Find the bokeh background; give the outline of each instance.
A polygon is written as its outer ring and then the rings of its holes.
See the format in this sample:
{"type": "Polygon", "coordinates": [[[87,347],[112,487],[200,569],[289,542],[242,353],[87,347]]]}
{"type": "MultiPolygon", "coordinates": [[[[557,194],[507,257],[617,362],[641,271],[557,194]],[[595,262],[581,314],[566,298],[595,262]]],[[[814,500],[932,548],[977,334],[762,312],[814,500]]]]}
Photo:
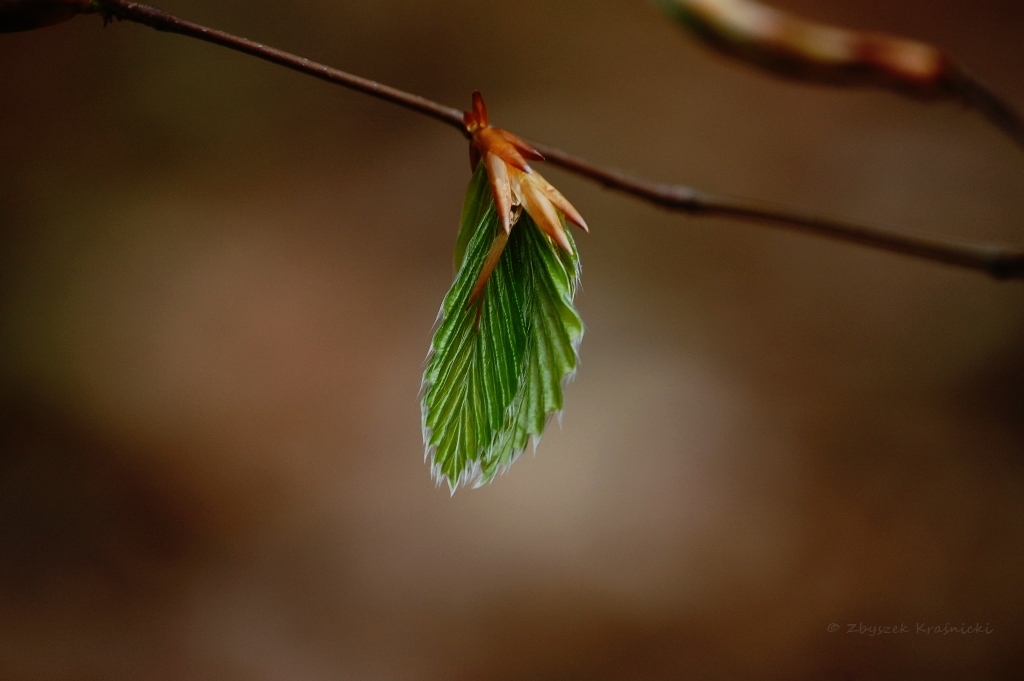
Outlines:
{"type": "MultiPolygon", "coordinates": [[[[1012,679],[1024,671],[1024,286],[888,254],[758,227],[671,215],[550,168],[547,174],[586,216],[593,234],[579,239],[584,264],[582,365],[560,424],[493,485],[454,494],[432,485],[422,452],[418,390],[435,315],[452,276],[451,253],[468,173],[466,142],[452,130],[405,111],[219,48],[87,16],[34,34],[0,35],[0,677],[6,679],[309,680],[1012,679]],[[876,637],[847,631],[847,624],[903,624],[911,633],[876,637]],[[919,634],[917,626],[985,626],[986,634],[919,634]]],[[[165,0],[167,10],[461,107],[480,88],[498,125],[644,176],[934,235],[1024,245],[1024,155],[984,121],[954,105],[925,105],[880,92],[818,89],[770,79],[706,53],[643,0],[295,0],[165,0]]],[[[778,0],[815,19],[913,36],[945,47],[1019,108],[1024,108],[1024,6],[1016,0],[778,0]]]]}

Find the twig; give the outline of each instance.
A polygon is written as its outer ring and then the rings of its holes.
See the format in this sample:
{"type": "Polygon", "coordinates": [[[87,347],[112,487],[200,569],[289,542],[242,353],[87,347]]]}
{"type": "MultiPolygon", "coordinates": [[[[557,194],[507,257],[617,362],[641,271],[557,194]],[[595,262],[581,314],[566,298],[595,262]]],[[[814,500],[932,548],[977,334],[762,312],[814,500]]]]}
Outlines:
{"type": "Polygon", "coordinates": [[[999,96],[968,73],[962,68],[958,68],[949,78],[951,88],[962,103],[978,111],[993,125],[1000,129],[1024,151],[1024,121],[1019,113],[999,96]]]}
{"type": "Polygon", "coordinates": [[[529,141],[549,162],[596,181],[607,187],[641,198],[670,210],[711,217],[733,218],[765,223],[780,228],[804,232],[951,265],[983,271],[998,279],[1024,279],[1024,252],[997,245],[964,244],[901,233],[869,226],[848,223],[748,200],[710,194],[687,186],[659,183],[633,177],[617,170],[600,167],[549,146],[529,141]]]}
{"type": "MultiPolygon", "coordinates": [[[[779,207],[771,207],[751,201],[708,194],[687,186],[657,183],[633,177],[616,170],[599,166],[550,146],[531,142],[545,157],[548,162],[622,192],[643,199],[670,210],[705,216],[741,219],[809,233],[955,266],[981,271],[999,279],[1024,279],[1024,252],[1003,247],[956,243],[899,233],[877,228],[840,222],[779,207]]],[[[187,21],[155,8],[123,0],[93,0],[92,9],[105,17],[141,23],[157,30],[191,37],[235,50],[391,102],[446,123],[468,136],[461,111],[374,81],[341,71],[253,41],[187,21]]]]}
{"type": "Polygon", "coordinates": [[[434,118],[457,128],[465,134],[461,111],[374,81],[323,65],[287,52],[260,44],[254,41],[181,19],[164,11],[138,3],[119,0],[93,0],[95,10],[107,19],[112,18],[143,24],[162,32],[174,33],[202,40],[253,56],[399,105],[434,118]]]}

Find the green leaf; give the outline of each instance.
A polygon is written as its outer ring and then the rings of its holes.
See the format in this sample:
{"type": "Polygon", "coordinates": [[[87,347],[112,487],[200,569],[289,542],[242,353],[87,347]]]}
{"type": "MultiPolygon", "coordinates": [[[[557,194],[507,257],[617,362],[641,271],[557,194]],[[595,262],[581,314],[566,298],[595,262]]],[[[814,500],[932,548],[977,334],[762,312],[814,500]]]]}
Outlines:
{"type": "Polygon", "coordinates": [[[486,180],[486,172],[482,167],[478,167],[469,185],[464,203],[454,255],[454,263],[456,274],[460,269],[471,239],[478,231],[480,224],[485,218],[488,211],[494,211],[494,203],[489,184],[486,180]]]}
{"type": "Polygon", "coordinates": [[[563,410],[563,386],[575,373],[584,326],[572,303],[579,282],[579,262],[574,243],[572,255],[559,250],[524,211],[513,228],[507,245],[480,298],[471,306],[466,307],[487,253],[500,228],[483,164],[479,166],[468,189],[456,251],[457,275],[444,301],[424,378],[423,417],[424,437],[436,481],[447,481],[453,493],[459,484],[483,485],[510,465],[532,438],[539,439],[550,416],[563,410]]]}

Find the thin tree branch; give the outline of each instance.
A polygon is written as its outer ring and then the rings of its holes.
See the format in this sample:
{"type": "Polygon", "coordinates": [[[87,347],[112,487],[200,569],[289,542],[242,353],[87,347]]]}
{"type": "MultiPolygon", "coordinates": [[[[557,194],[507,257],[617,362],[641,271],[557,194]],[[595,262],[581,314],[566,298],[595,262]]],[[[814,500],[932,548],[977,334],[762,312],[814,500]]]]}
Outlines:
{"type": "Polygon", "coordinates": [[[993,125],[1000,129],[1024,151],[1024,120],[1014,108],[985,85],[977,80],[962,68],[958,68],[949,78],[953,90],[961,102],[979,112],[993,125]]]}
{"type": "MultiPolygon", "coordinates": [[[[645,200],[670,210],[711,217],[722,217],[764,223],[950,265],[982,271],[998,279],[1024,279],[1024,251],[997,246],[958,243],[910,235],[867,226],[851,224],[746,200],[713,195],[687,186],[658,183],[630,176],[617,170],[599,166],[550,146],[531,142],[549,162],[608,187],[645,200]]],[[[93,0],[91,10],[102,14],[107,21],[112,18],[140,23],[160,31],[180,34],[229,48],[402,106],[450,125],[468,137],[461,111],[374,81],[341,71],[253,41],[187,21],[155,8],[123,0],[93,0]]]]}
{"type": "Polygon", "coordinates": [[[596,181],[607,187],[641,198],[670,210],[711,217],[731,218],[763,223],[781,228],[808,233],[951,265],[983,271],[998,279],[1024,279],[1024,252],[997,245],[966,244],[924,237],[840,221],[754,201],[711,194],[683,185],[658,183],[634,177],[616,170],[597,166],[553,147],[527,140],[551,163],[596,181]]]}
{"type": "Polygon", "coordinates": [[[106,21],[112,18],[143,24],[160,31],[179,34],[232,49],[338,85],[346,87],[399,105],[453,126],[466,134],[461,111],[374,81],[317,63],[308,59],[237,36],[184,20],[161,10],[138,3],[121,0],[93,0],[94,11],[104,16],[106,21]]]}

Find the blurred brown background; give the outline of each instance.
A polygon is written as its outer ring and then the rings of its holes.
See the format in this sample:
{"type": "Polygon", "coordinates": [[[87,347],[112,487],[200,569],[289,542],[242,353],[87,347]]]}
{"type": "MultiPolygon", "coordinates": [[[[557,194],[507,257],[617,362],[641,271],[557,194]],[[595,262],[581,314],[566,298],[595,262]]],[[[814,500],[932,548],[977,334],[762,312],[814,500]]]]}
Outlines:
{"type": "MultiPolygon", "coordinates": [[[[561,424],[493,485],[455,494],[434,487],[423,462],[417,392],[435,315],[451,278],[451,252],[468,172],[465,142],[450,129],[390,106],[222,49],[88,16],[36,33],[0,37],[0,677],[13,680],[74,679],[386,680],[961,679],[1024,678],[1024,286],[851,246],[754,227],[671,215],[551,169],[546,173],[585,214],[593,234],[579,239],[584,265],[582,365],[561,424]],[[847,633],[848,623],[909,625],[912,633],[879,637],[847,633]],[[918,625],[987,625],[990,634],[917,634],[918,625]]],[[[703,51],[643,0],[165,1],[169,11],[462,107],[481,89],[497,124],[601,162],[657,178],[929,234],[1024,244],[1024,155],[978,117],[951,105],[922,105],[879,92],[819,90],[768,79],[703,51]]],[[[776,3],[817,19],[904,34],[942,45],[1020,108],[1024,108],[1024,5],[1016,0],[788,0],[776,3]]]]}

